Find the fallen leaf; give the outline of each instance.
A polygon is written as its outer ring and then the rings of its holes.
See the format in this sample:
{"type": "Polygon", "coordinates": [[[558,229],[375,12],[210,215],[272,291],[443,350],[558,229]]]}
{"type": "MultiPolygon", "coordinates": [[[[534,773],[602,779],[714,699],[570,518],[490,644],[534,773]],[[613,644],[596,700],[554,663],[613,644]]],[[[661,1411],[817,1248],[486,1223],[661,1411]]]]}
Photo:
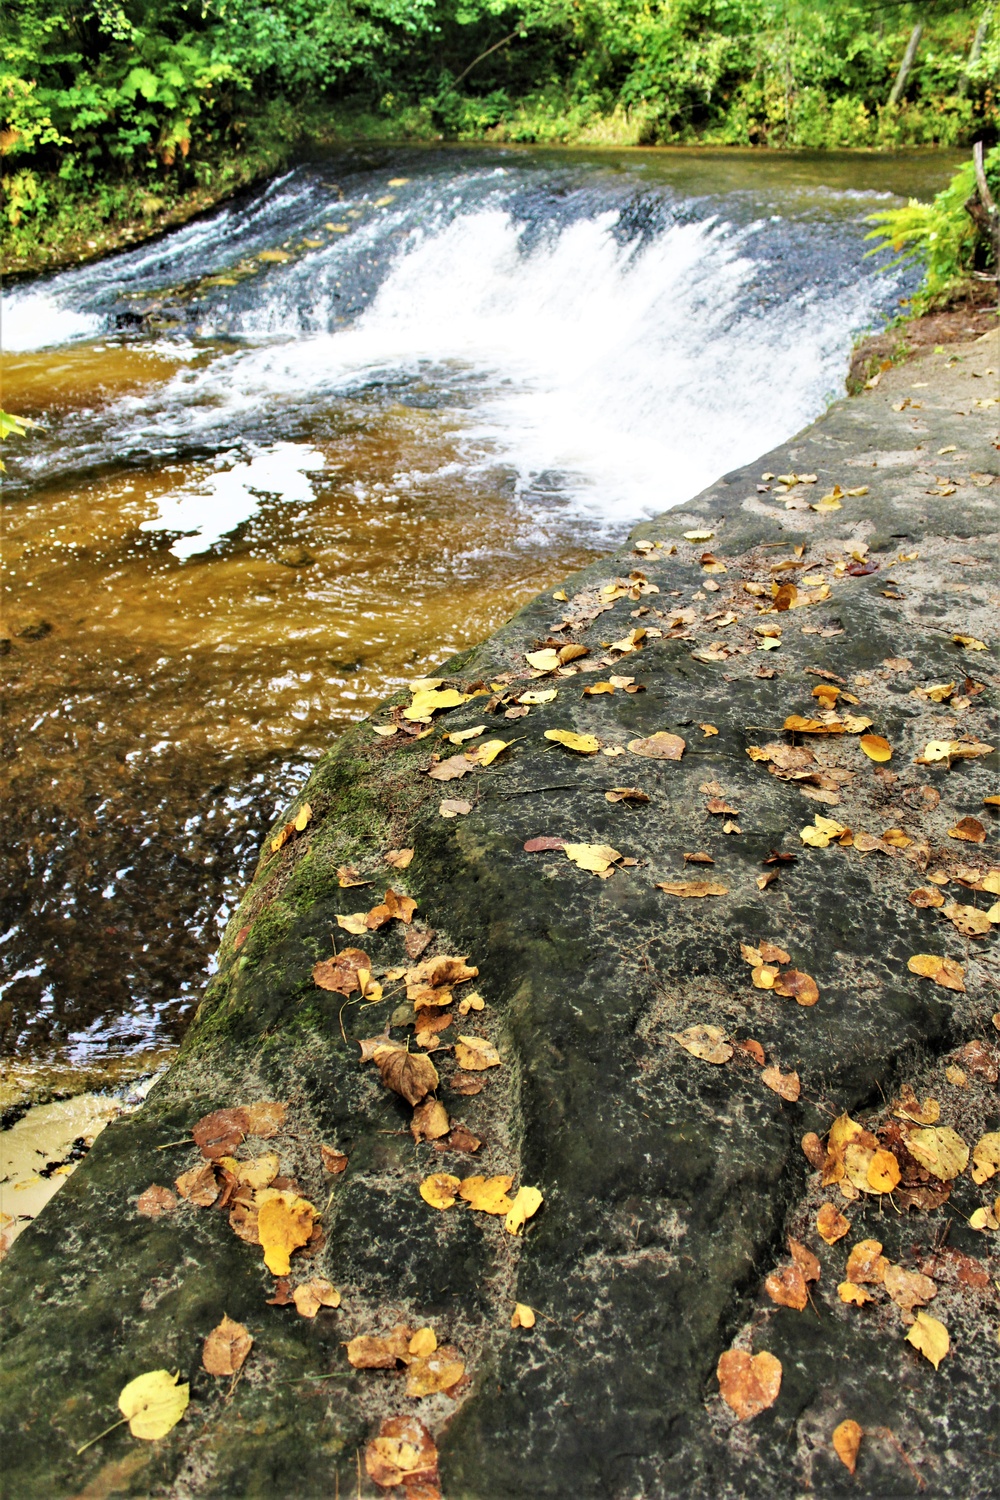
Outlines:
{"type": "Polygon", "coordinates": [[[483,1080],[474,1074],[455,1072],[449,1081],[449,1086],[452,1091],[463,1096],[470,1096],[478,1094],[483,1089],[483,1080]]]}
{"type": "MultiPolygon", "coordinates": [[[[156,1184],[152,1184],[137,1197],[136,1211],[145,1217],[155,1218],[174,1211],[178,1205],[177,1197],[168,1189],[156,1184]]],[[[203,1172],[204,1168],[199,1168],[194,1170],[203,1172]]]]}
{"type": "Polygon", "coordinates": [[[365,925],[370,930],[376,930],[393,919],[398,919],[405,925],[409,924],[417,907],[417,902],[409,897],[401,895],[390,887],[386,889],[383,903],[372,908],[365,917],[365,925]]]}
{"type": "Polygon", "coordinates": [[[686,882],[667,882],[657,883],[656,888],[664,891],[669,894],[682,898],[698,898],[710,896],[720,896],[728,894],[728,887],[717,882],[703,881],[690,881],[686,882]]]}
{"type": "Polygon", "coordinates": [[[449,1133],[450,1127],[448,1112],[444,1105],[436,1100],[427,1098],[415,1109],[409,1126],[416,1141],[440,1139],[449,1133]]]}
{"type": "Polygon", "coordinates": [[[615,862],[622,858],[621,853],[610,846],[594,844],[576,844],[566,843],[562,846],[568,859],[580,868],[601,876],[612,873],[615,862]]]}
{"type": "Polygon", "coordinates": [[[761,1076],[762,1082],[786,1101],[794,1102],[799,1099],[801,1088],[799,1076],[795,1071],[783,1075],[777,1067],[772,1065],[763,1069],[761,1076]]]}
{"type": "Polygon", "coordinates": [[[180,1175],[175,1182],[177,1191],[197,1207],[207,1207],[212,1205],[219,1196],[220,1187],[216,1178],[214,1165],[209,1161],[180,1175]]]}
{"type": "Polygon", "coordinates": [[[243,1106],[242,1113],[246,1122],[246,1134],[262,1139],[269,1139],[279,1132],[285,1121],[287,1112],[285,1104],[274,1101],[262,1101],[243,1106]]]}
{"type": "Polygon", "coordinates": [[[341,1295],[326,1278],[315,1277],[295,1287],[292,1292],[292,1298],[299,1314],[307,1318],[314,1318],[321,1307],[338,1308],[341,1302],[341,1295]]]}
{"type": "Polygon", "coordinates": [[[845,1419],[835,1428],[831,1439],[832,1445],[838,1457],[851,1475],[855,1473],[857,1458],[864,1430],[854,1419],[845,1419]]]}
{"type": "Polygon", "coordinates": [[[312,1233],[316,1210],[312,1204],[294,1193],[282,1191],[274,1192],[268,1189],[269,1197],[259,1205],[257,1229],[266,1267],[277,1277],[290,1274],[290,1253],[307,1243],[312,1233]]]}
{"type": "Polygon", "coordinates": [[[982,1135],[972,1150],[972,1168],[971,1175],[976,1185],[981,1185],[994,1176],[1000,1169],[1000,1132],[993,1131],[982,1135]]]}
{"type": "Polygon", "coordinates": [[[362,912],[351,914],[336,914],[336,921],[339,928],[355,936],[362,935],[367,931],[367,913],[362,912]]]}
{"type": "Polygon", "coordinates": [[[752,1058],[757,1065],[763,1067],[765,1060],[764,1050],[760,1042],[752,1038],[733,1043],[736,1048],[752,1058]]]}
{"type": "Polygon", "coordinates": [[[679,736],[665,732],[658,732],[649,737],[633,739],[628,745],[629,751],[642,757],[662,760],[677,761],[681,759],[686,748],[686,742],[679,736]]]}
{"type": "Polygon", "coordinates": [[[978,651],[987,649],[986,643],[972,636],[961,634],[955,634],[952,638],[954,642],[968,649],[978,651]]]}
{"type": "Polygon", "coordinates": [[[923,1311],[918,1311],[914,1323],[905,1336],[906,1340],[921,1353],[938,1369],[941,1361],[949,1352],[950,1342],[948,1331],[944,1324],[923,1311]]]}
{"type": "Polygon", "coordinates": [[[889,1296],[899,1307],[908,1312],[927,1303],[936,1296],[938,1288],[934,1281],[919,1272],[911,1272],[898,1265],[889,1265],[884,1272],[884,1283],[889,1296]]]}
{"type": "Polygon", "coordinates": [[[253,1339],[244,1326],[225,1315],[221,1321],[205,1339],[202,1351],[202,1364],[207,1373],[214,1376],[231,1376],[237,1373],[242,1366],[253,1344],[253,1339]]]}
{"type": "Polygon", "coordinates": [[[332,1174],[339,1174],[345,1171],[348,1164],[348,1159],[347,1155],[326,1144],[321,1144],[320,1151],[322,1162],[326,1170],[332,1174]]]}
{"type": "Polygon", "coordinates": [[[565,847],[565,840],[555,836],[539,836],[526,841],[522,847],[526,853],[560,850],[565,847]]]}
{"type": "Polygon", "coordinates": [[[775,993],[787,998],[794,998],[799,1005],[807,1007],[816,1004],[819,998],[819,990],[811,976],[795,969],[789,969],[780,974],[774,982],[772,987],[775,993]]]}
{"type": "Polygon", "coordinates": [[[192,1128],[192,1138],[205,1157],[214,1160],[232,1152],[244,1140],[248,1127],[247,1115],[242,1108],[228,1108],[214,1111],[198,1120],[192,1128]]]}
{"type": "Polygon", "coordinates": [[[976,817],[966,816],[959,820],[957,824],[948,830],[948,836],[954,839],[964,841],[976,843],[984,843],[986,836],[986,831],[982,823],[976,817]]]}
{"type": "Polygon", "coordinates": [[[869,734],[863,734],[859,740],[860,747],[866,756],[875,762],[882,763],[891,759],[892,750],[888,741],[881,736],[869,734]]]}
{"type": "Polygon", "coordinates": [[[465,1364],[454,1349],[446,1347],[423,1356],[418,1356],[410,1361],[407,1373],[406,1394],[413,1399],[448,1391],[460,1381],[465,1373],[465,1364]]]}
{"type": "Polygon", "coordinates": [[[471,695],[436,686],[431,688],[421,688],[414,691],[410,705],[402,711],[402,718],[412,721],[429,722],[434,713],[443,709],[459,706],[470,700],[471,695]]]}
{"type": "Polygon", "coordinates": [[[506,1214],[505,1229],[512,1235],[519,1235],[526,1221],[534,1215],[543,1202],[543,1196],[539,1189],[522,1185],[515,1196],[511,1207],[506,1214]]]}
{"type": "Polygon", "coordinates": [[[779,1360],[766,1351],[753,1356],[743,1349],[730,1349],[720,1356],[716,1371],[722,1397],[735,1413],[739,1421],[747,1421],[774,1404],[780,1391],[782,1368],[779,1360]]]}
{"type": "Polygon", "coordinates": [[[754,987],[763,990],[772,990],[776,980],[781,972],[776,966],[761,964],[753,968],[751,975],[751,981],[754,987]]]}
{"type": "Polygon", "coordinates": [[[462,777],[469,773],[472,768],[472,762],[463,754],[456,754],[441,761],[431,764],[427,772],[429,777],[437,781],[445,782],[462,777]]]}
{"type": "Polygon", "coordinates": [[[926,1098],[921,1106],[910,1085],[903,1084],[900,1091],[900,1099],[894,1103],[893,1112],[899,1118],[923,1125],[934,1125],[940,1117],[940,1106],[938,1101],[932,1098],[926,1098]]]}
{"type": "Polygon", "coordinates": [[[681,1032],[668,1033],[684,1050],[697,1058],[719,1065],[725,1063],[733,1054],[733,1048],[725,1039],[725,1033],[715,1025],[699,1024],[690,1027],[681,1032]]]}
{"type": "Polygon", "coordinates": [[[125,1385],[118,1398],[118,1405],[134,1437],[148,1441],[156,1441],[165,1436],[177,1423],[183,1415],[189,1403],[189,1384],[179,1381],[179,1374],[160,1369],[142,1374],[125,1385]]]}
{"type": "Polygon", "coordinates": [[[866,1177],[867,1186],[877,1193],[891,1193],[898,1185],[901,1179],[900,1167],[896,1158],[890,1151],[877,1148],[867,1166],[866,1177]]]}
{"type": "Polygon", "coordinates": [[[971,905],[952,901],[942,907],[942,915],[951,921],[956,930],[966,937],[980,937],[988,935],[993,928],[988,914],[971,905]]]}
{"type": "Polygon", "coordinates": [[[244,1185],[254,1190],[267,1187],[272,1183],[279,1173],[280,1163],[277,1153],[266,1153],[258,1157],[247,1160],[239,1160],[228,1156],[220,1159],[220,1163],[236,1180],[237,1184],[244,1185]]]}
{"type": "Polygon", "coordinates": [[[470,813],[472,809],[472,804],[461,799],[443,799],[439,805],[439,815],[445,818],[451,818],[470,813]]]}
{"type": "Polygon", "coordinates": [[[438,1459],[436,1446],[427,1428],[415,1417],[398,1416],[383,1419],[377,1436],[365,1448],[366,1471],[371,1479],[383,1489],[405,1485],[409,1500],[429,1500],[438,1495],[438,1459]]]}
{"type": "Polygon", "coordinates": [[[949,1127],[930,1126],[911,1131],[906,1139],[906,1146],[912,1156],[932,1175],[943,1181],[949,1181],[960,1175],[968,1164],[970,1153],[968,1147],[959,1135],[949,1127]]]}
{"type": "Polygon", "coordinates": [[[851,1304],[862,1306],[875,1300],[871,1294],[862,1287],[850,1281],[846,1281],[839,1284],[837,1288],[839,1299],[846,1304],[851,1304]]]}
{"type": "Polygon", "coordinates": [[[599,741],[594,735],[586,734],[578,734],[571,731],[555,729],[545,731],[545,738],[554,741],[575,752],[586,755],[595,754],[599,749],[599,741]]]}
{"type": "Polygon", "coordinates": [[[793,1261],[802,1273],[806,1282],[818,1281],[821,1274],[821,1265],[815,1254],[799,1242],[790,1238],[788,1242],[793,1261]]]}
{"type": "Polygon", "coordinates": [[[765,1281],[765,1291],[774,1303],[800,1311],[807,1307],[808,1295],[805,1279],[801,1270],[796,1264],[781,1267],[769,1275],[765,1281]]]}
{"type": "Polygon", "coordinates": [[[361,989],[358,973],[362,969],[371,972],[372,962],[368,955],[359,949],[347,947],[333,958],[317,962],[312,969],[312,980],[319,988],[348,997],[361,989]]]}
{"type": "Polygon", "coordinates": [[[373,1054],[373,1060],[385,1085],[415,1107],[429,1093],[438,1088],[439,1076],[430,1059],[421,1053],[410,1053],[403,1045],[393,1042],[380,1045],[373,1054]]]}
{"type": "Polygon", "coordinates": [[[918,909],[937,908],[944,905],[944,898],[936,888],[930,887],[924,887],[916,889],[909,894],[908,899],[918,909]]]}
{"type": "Polygon", "coordinates": [[[258,1207],[253,1203],[247,1203],[238,1201],[233,1204],[229,1214],[229,1224],[234,1233],[244,1242],[255,1245],[260,1245],[258,1226],[258,1207]]]}
{"type": "Polygon", "coordinates": [[[531,706],[539,706],[552,701],[557,697],[557,689],[553,688],[546,690],[532,690],[521,694],[518,700],[520,704],[531,706]]]}
{"type": "Polygon", "coordinates": [[[453,1207],[462,1181],[453,1175],[445,1173],[436,1173],[430,1175],[420,1183],[419,1190],[422,1197],[430,1206],[443,1210],[453,1207]]]}
{"type": "Polygon", "coordinates": [[[349,888],[368,885],[373,882],[361,878],[358,871],[354,866],[342,865],[337,869],[338,884],[339,888],[349,888]]]}
{"type": "Polygon", "coordinates": [[[394,868],[401,870],[406,869],[412,861],[415,852],[413,848],[391,849],[384,856],[385,862],[390,864],[394,868]]]}
{"type": "Polygon", "coordinates": [[[606,801],[613,804],[625,801],[629,801],[641,803],[647,803],[651,800],[646,793],[635,787],[617,787],[608,790],[605,794],[606,801]]]}
{"type": "Polygon", "coordinates": [[[407,1326],[399,1324],[387,1335],[360,1335],[349,1341],[345,1347],[348,1360],[352,1367],[366,1369],[395,1369],[398,1363],[408,1361],[411,1331],[407,1326]]]}
{"type": "Polygon", "coordinates": [[[470,1010],[475,1011],[482,1011],[485,1007],[485,1001],[482,996],[475,992],[471,992],[461,999],[458,1006],[458,1015],[463,1016],[468,1014],[470,1010]]]}
{"type": "Polygon", "coordinates": [[[554,671],[561,665],[557,651],[553,648],[546,648],[537,652],[526,653],[525,659],[529,665],[539,672],[554,671]]]}
{"type": "Polygon", "coordinates": [[[907,965],[909,972],[932,979],[935,983],[954,991],[965,993],[964,976],[964,967],[953,960],[943,956],[921,954],[910,957],[907,965]]]}
{"type": "Polygon", "coordinates": [[[875,1239],[865,1239],[854,1245],[849,1253],[846,1270],[846,1280],[854,1284],[871,1283],[881,1283],[889,1263],[882,1254],[883,1245],[875,1239]]]}
{"type": "Polygon", "coordinates": [[[715,860],[707,853],[703,852],[684,852],[683,857],[685,863],[713,865],[715,860]]]}
{"type": "Polygon", "coordinates": [[[485,1038],[473,1036],[460,1036],[455,1045],[455,1055],[458,1066],[468,1072],[480,1071],[501,1065],[500,1055],[496,1048],[485,1038]]]}
{"type": "Polygon", "coordinates": [[[458,1195],[469,1204],[472,1209],[496,1216],[508,1214],[513,1206],[512,1200],[508,1198],[507,1194],[513,1183],[513,1176],[499,1175],[487,1178],[481,1175],[474,1175],[463,1180],[458,1189],[458,1195]]]}
{"type": "Polygon", "coordinates": [[[482,1140],[476,1136],[462,1123],[458,1123],[451,1131],[447,1139],[447,1145],[449,1149],[472,1155],[482,1146],[482,1140]]]}
{"type": "Polygon", "coordinates": [[[520,1303],[516,1303],[512,1314],[510,1324],[511,1328],[521,1328],[528,1329],[534,1327],[536,1323],[536,1314],[530,1306],[520,1303]]]}

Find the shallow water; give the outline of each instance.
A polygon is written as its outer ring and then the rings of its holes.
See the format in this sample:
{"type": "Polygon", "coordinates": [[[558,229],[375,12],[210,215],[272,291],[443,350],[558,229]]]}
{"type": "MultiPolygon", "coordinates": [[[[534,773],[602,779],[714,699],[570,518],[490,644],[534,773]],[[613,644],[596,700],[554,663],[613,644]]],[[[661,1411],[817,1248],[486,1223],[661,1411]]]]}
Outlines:
{"type": "Polygon", "coordinates": [[[204,980],[219,932],[251,871],[264,831],[329,740],[392,688],[489,632],[536,592],[613,545],[636,519],[676,503],[809,422],[841,388],[853,335],[893,312],[908,283],[864,260],[864,216],[901,194],[934,192],[954,165],[946,152],[881,157],[751,153],[381,150],[315,161],[155,244],[9,292],[4,307],[4,405],[42,425],[7,446],[5,820],[1,1024],[18,1063],[91,1084],[107,1068],[142,1067],[178,1040],[204,980]]]}

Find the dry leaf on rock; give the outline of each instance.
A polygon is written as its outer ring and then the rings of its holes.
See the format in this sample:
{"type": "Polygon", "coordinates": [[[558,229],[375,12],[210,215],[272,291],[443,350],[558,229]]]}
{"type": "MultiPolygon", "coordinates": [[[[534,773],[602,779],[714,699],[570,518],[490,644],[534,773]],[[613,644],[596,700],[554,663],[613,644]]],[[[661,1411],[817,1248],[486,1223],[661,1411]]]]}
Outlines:
{"type": "Polygon", "coordinates": [[[854,1284],[881,1283],[889,1263],[882,1253],[883,1245],[875,1239],[866,1239],[859,1242],[852,1248],[848,1257],[846,1272],[846,1280],[854,1284]]]}
{"type": "Polygon", "coordinates": [[[340,1306],[341,1300],[340,1294],[326,1278],[316,1277],[293,1288],[292,1298],[299,1314],[310,1319],[315,1317],[321,1307],[336,1308],[340,1306]]]}
{"type": "Polygon", "coordinates": [[[244,1326],[225,1315],[204,1341],[202,1352],[202,1364],[207,1373],[214,1376],[231,1376],[237,1373],[242,1366],[253,1344],[253,1339],[244,1326]]]}
{"type": "Polygon", "coordinates": [[[765,1290],[774,1303],[800,1311],[807,1307],[808,1295],[805,1279],[801,1270],[796,1264],[780,1267],[766,1278],[765,1290]]]}
{"type": "Polygon", "coordinates": [[[959,820],[957,824],[948,830],[948,836],[957,840],[975,843],[984,843],[986,836],[986,831],[983,824],[976,817],[966,816],[959,820]]]}
{"type": "Polygon", "coordinates": [[[432,1328],[425,1326],[414,1333],[408,1343],[408,1351],[411,1356],[424,1357],[434,1352],[438,1347],[437,1337],[432,1328]]]}
{"type": "Polygon", "coordinates": [[[447,1145],[449,1149],[468,1154],[474,1154],[482,1144],[482,1140],[473,1134],[464,1123],[459,1122],[452,1129],[447,1139],[447,1145]]]}
{"type": "Polygon", "coordinates": [[[289,1275],[291,1253],[307,1243],[313,1231],[316,1210],[310,1202],[290,1192],[265,1189],[266,1199],[259,1201],[257,1228],[266,1266],[276,1276],[289,1275]]]}
{"type": "MultiPolygon", "coordinates": [[[[178,1201],[174,1193],[168,1189],[156,1184],[152,1184],[139,1195],[136,1204],[136,1209],[138,1213],[146,1217],[155,1218],[174,1211],[177,1207],[178,1201]]],[[[194,1170],[199,1171],[204,1170],[200,1168],[194,1170]]]]}
{"type": "Polygon", "coordinates": [[[949,1127],[932,1126],[911,1131],[906,1139],[906,1146],[912,1156],[928,1171],[940,1180],[949,1181],[960,1175],[968,1164],[970,1154],[968,1146],[957,1133],[949,1127]]]}
{"type": "Polygon", "coordinates": [[[908,899],[911,904],[920,909],[933,908],[938,908],[944,905],[944,898],[939,890],[934,887],[922,887],[916,889],[909,894],[908,899]]]}
{"type": "Polygon", "coordinates": [[[131,1381],[119,1392],[118,1405],[134,1437],[148,1441],[156,1441],[165,1436],[177,1423],[183,1415],[189,1403],[189,1384],[179,1381],[179,1374],[160,1369],[142,1374],[131,1381]]]}
{"type": "Polygon", "coordinates": [[[232,1152],[244,1140],[248,1127],[247,1114],[241,1107],[216,1110],[199,1119],[192,1128],[192,1137],[205,1157],[214,1160],[232,1152]]]}
{"type": "Polygon", "coordinates": [[[725,1033],[715,1025],[699,1024],[690,1027],[681,1032],[669,1034],[684,1050],[699,1059],[720,1065],[728,1061],[733,1056],[733,1048],[725,1039],[725,1033]]]}
{"type": "Polygon", "coordinates": [[[990,934],[992,927],[990,918],[988,914],[969,904],[952,901],[942,907],[942,915],[951,921],[956,930],[966,937],[982,937],[990,934]]]}
{"type": "Polygon", "coordinates": [[[834,1450],[851,1475],[855,1473],[857,1458],[864,1430],[854,1419],[845,1419],[835,1428],[831,1439],[834,1450]]]}
{"type": "Polygon", "coordinates": [[[782,1368],[779,1360],[766,1351],[753,1356],[743,1349],[730,1349],[720,1356],[716,1371],[722,1397],[741,1421],[749,1420],[774,1404],[780,1391],[782,1368]]]}
{"type": "Polygon", "coordinates": [[[881,736],[870,734],[863,734],[859,740],[860,747],[868,758],[878,763],[883,763],[889,761],[892,755],[892,750],[888,741],[881,736]]]}
{"type": "Polygon", "coordinates": [[[798,1073],[794,1071],[783,1075],[776,1066],[772,1065],[763,1069],[761,1079],[764,1084],[788,1102],[795,1102],[800,1097],[801,1087],[798,1073]]]}
{"type": "Polygon", "coordinates": [[[346,1170],[348,1163],[348,1158],[346,1154],[338,1151],[332,1146],[321,1144],[320,1149],[322,1163],[326,1170],[332,1174],[339,1174],[346,1170]]]}
{"type": "Polygon", "coordinates": [[[648,737],[634,739],[627,744],[629,751],[642,757],[670,761],[680,761],[686,748],[686,742],[680,736],[662,731],[648,737]]]}
{"type": "Polygon", "coordinates": [[[498,1216],[508,1214],[514,1205],[507,1195],[513,1183],[513,1177],[502,1175],[487,1177],[476,1175],[465,1179],[458,1189],[459,1196],[475,1210],[498,1216]]]}
{"type": "Polygon", "coordinates": [[[682,898],[699,898],[711,896],[720,896],[728,894],[728,887],[718,882],[704,881],[687,881],[683,882],[665,882],[657,883],[656,888],[664,891],[669,894],[682,898]]]}
{"type": "Polygon", "coordinates": [[[862,1306],[875,1300],[864,1288],[850,1281],[845,1281],[838,1285],[837,1290],[840,1300],[846,1304],[862,1306]]]}
{"type": "Polygon", "coordinates": [[[366,919],[368,914],[363,911],[351,914],[336,914],[336,921],[339,928],[355,936],[363,935],[368,930],[366,919]]]}
{"type": "Polygon", "coordinates": [[[525,852],[544,852],[560,850],[565,847],[565,840],[556,836],[540,836],[527,840],[523,846],[525,852]]]}
{"type": "Polygon", "coordinates": [[[986,643],[972,636],[964,634],[954,634],[952,638],[954,642],[967,649],[979,651],[988,649],[986,643]]]}
{"type": "Polygon", "coordinates": [[[287,1110],[284,1103],[272,1101],[263,1101],[243,1106],[242,1110],[246,1123],[246,1135],[268,1140],[277,1134],[285,1122],[287,1110]]]}
{"type": "Polygon", "coordinates": [[[928,1096],[921,1105],[909,1084],[903,1084],[900,1091],[900,1099],[894,1102],[893,1113],[899,1118],[923,1125],[934,1125],[940,1117],[940,1105],[938,1101],[928,1096]]]}
{"type": "Polygon", "coordinates": [[[411,898],[400,894],[391,888],[386,888],[383,904],[374,906],[366,915],[365,924],[369,930],[376,930],[392,919],[398,919],[405,925],[409,924],[417,907],[417,902],[411,898]]]}
{"type": "Polygon", "coordinates": [[[473,806],[470,802],[460,799],[443,799],[439,805],[439,815],[445,818],[451,818],[462,815],[466,815],[471,812],[473,806]]]}
{"type": "Polygon", "coordinates": [[[337,872],[338,884],[339,888],[349,888],[368,885],[373,882],[363,879],[355,866],[343,865],[338,868],[337,872]]]}
{"type": "Polygon", "coordinates": [[[460,1069],[471,1072],[480,1071],[501,1065],[501,1060],[498,1050],[485,1038],[470,1036],[460,1036],[455,1045],[455,1056],[460,1069]]]}
{"type": "Polygon", "coordinates": [[[254,1190],[268,1187],[278,1175],[280,1166],[279,1156],[275,1153],[266,1153],[258,1157],[247,1160],[239,1160],[228,1156],[221,1158],[220,1165],[226,1169],[236,1181],[237,1185],[244,1185],[254,1190]]]}
{"type": "Polygon", "coordinates": [[[621,853],[610,846],[593,844],[578,844],[566,843],[562,847],[568,859],[580,868],[600,876],[611,875],[615,862],[622,858],[621,853]]]}
{"type": "Polygon", "coordinates": [[[319,987],[327,991],[339,993],[347,997],[360,990],[361,986],[358,976],[360,970],[372,971],[372,961],[363,950],[347,947],[333,958],[318,962],[312,969],[313,982],[319,987]]]}
{"type": "Polygon", "coordinates": [[[588,755],[596,754],[600,747],[598,739],[593,734],[578,734],[572,731],[555,729],[545,731],[545,738],[560,744],[566,748],[580,754],[588,755]]]}
{"type": "Polygon", "coordinates": [[[420,1193],[425,1202],[441,1211],[453,1207],[462,1182],[458,1177],[445,1173],[435,1173],[424,1179],[419,1186],[420,1193]]]}
{"type": "Polygon", "coordinates": [[[406,1394],[413,1399],[448,1391],[460,1381],[465,1373],[465,1364],[455,1349],[446,1346],[429,1353],[412,1359],[407,1370],[406,1394]]]}
{"type": "Polygon", "coordinates": [[[404,1485],[411,1500],[429,1500],[438,1493],[438,1459],[436,1446],[427,1428],[417,1418],[398,1416],[383,1420],[378,1435],[365,1448],[366,1470],[372,1481],[384,1489],[404,1485]]]}
{"type": "Polygon", "coordinates": [[[384,856],[385,862],[389,864],[394,868],[401,870],[406,869],[412,861],[415,852],[413,848],[388,850],[384,856]]]}
{"type": "Polygon", "coordinates": [[[505,1217],[505,1229],[512,1235],[519,1235],[526,1221],[534,1215],[543,1202],[543,1196],[539,1189],[523,1185],[518,1191],[505,1217]]]}
{"type": "Polygon", "coordinates": [[[972,1165],[971,1176],[976,1185],[982,1185],[1000,1171],[1000,1132],[985,1133],[975,1145],[972,1152],[972,1165]]]}
{"type": "Polygon", "coordinates": [[[794,998],[799,1005],[807,1007],[816,1004],[819,998],[819,990],[814,980],[809,975],[794,969],[789,969],[780,974],[772,986],[774,993],[789,998],[794,998]]]}
{"type": "Polygon", "coordinates": [[[209,1161],[180,1175],[174,1183],[180,1195],[199,1207],[211,1206],[219,1196],[220,1188],[216,1178],[214,1165],[209,1161]]]}
{"type": "Polygon", "coordinates": [[[530,1306],[520,1303],[516,1303],[511,1317],[510,1324],[511,1328],[521,1328],[528,1329],[534,1327],[536,1323],[536,1314],[530,1306]]]}
{"type": "Polygon", "coordinates": [[[877,1193],[891,1193],[898,1185],[901,1179],[900,1167],[896,1158],[890,1151],[879,1148],[872,1155],[866,1169],[866,1184],[869,1189],[877,1193]]]}
{"type": "Polygon", "coordinates": [[[450,1129],[450,1123],[447,1109],[439,1101],[427,1098],[415,1109],[410,1124],[411,1133],[417,1141],[439,1139],[448,1134],[450,1129]]]}
{"type": "Polygon", "coordinates": [[[794,1263],[802,1273],[804,1280],[808,1282],[819,1280],[821,1273],[821,1266],[817,1257],[805,1246],[790,1237],[788,1244],[790,1252],[794,1263]]]}
{"type": "Polygon", "coordinates": [[[914,1322],[905,1337],[908,1342],[928,1359],[937,1369],[950,1348],[950,1340],[947,1328],[937,1319],[922,1311],[918,1311],[914,1322]]]}
{"type": "Polygon", "coordinates": [[[640,789],[635,787],[617,787],[608,790],[605,794],[605,798],[608,802],[613,804],[625,801],[641,803],[647,803],[651,800],[648,795],[640,789]]]}
{"type": "Polygon", "coordinates": [[[402,711],[402,717],[413,722],[429,722],[433,714],[440,710],[459,706],[470,700],[470,695],[436,685],[432,688],[426,687],[414,689],[411,704],[402,711]]]}
{"type": "Polygon", "coordinates": [[[259,1245],[258,1218],[258,1210],[256,1204],[236,1201],[230,1211],[229,1216],[229,1224],[235,1234],[246,1243],[259,1245]]]}
{"type": "Polygon", "coordinates": [[[439,1077],[433,1063],[423,1053],[409,1053],[403,1045],[393,1042],[383,1044],[376,1048],[373,1059],[384,1084],[414,1106],[418,1105],[424,1097],[438,1087],[439,1077]]]}
{"type": "Polygon", "coordinates": [[[456,1071],[448,1082],[448,1085],[452,1091],[462,1096],[471,1096],[479,1093],[483,1087],[483,1080],[475,1075],[456,1071]]]}
{"type": "Polygon", "coordinates": [[[889,1265],[884,1272],[884,1284],[891,1299],[904,1311],[911,1311],[915,1308],[924,1305],[935,1297],[938,1289],[934,1281],[927,1276],[917,1272],[911,1272],[898,1265],[889,1265]]]}
{"type": "Polygon", "coordinates": [[[349,1363],[355,1368],[383,1368],[394,1369],[399,1362],[408,1362],[411,1330],[404,1325],[398,1325],[386,1336],[368,1335],[359,1336],[346,1343],[346,1352],[349,1363]]]}

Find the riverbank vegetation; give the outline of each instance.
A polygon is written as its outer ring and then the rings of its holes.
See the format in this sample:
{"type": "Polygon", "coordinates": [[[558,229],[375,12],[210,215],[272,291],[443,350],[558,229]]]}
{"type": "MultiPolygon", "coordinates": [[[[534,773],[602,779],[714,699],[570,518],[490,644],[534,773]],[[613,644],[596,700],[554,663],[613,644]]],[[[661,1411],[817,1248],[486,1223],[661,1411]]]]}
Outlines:
{"type": "Polygon", "coordinates": [[[406,0],[10,0],[2,22],[3,180],[9,270],[78,259],[171,224],[282,165],[297,150],[351,137],[638,145],[660,143],[817,148],[955,145],[996,138],[1000,119],[1000,19],[991,0],[964,7],[927,0],[919,5],[829,0],[406,0]]]}

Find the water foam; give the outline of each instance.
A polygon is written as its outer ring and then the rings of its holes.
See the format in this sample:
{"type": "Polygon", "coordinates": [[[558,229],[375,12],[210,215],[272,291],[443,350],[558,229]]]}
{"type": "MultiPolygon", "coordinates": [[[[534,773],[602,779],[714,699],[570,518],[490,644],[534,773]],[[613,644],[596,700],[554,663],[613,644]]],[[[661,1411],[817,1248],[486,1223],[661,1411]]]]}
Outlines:
{"type": "Polygon", "coordinates": [[[28,352],[97,335],[105,326],[105,318],[97,313],[81,312],[67,306],[57,297],[45,292],[19,292],[15,295],[5,295],[2,301],[2,321],[0,327],[3,349],[10,353],[28,352]]]}

